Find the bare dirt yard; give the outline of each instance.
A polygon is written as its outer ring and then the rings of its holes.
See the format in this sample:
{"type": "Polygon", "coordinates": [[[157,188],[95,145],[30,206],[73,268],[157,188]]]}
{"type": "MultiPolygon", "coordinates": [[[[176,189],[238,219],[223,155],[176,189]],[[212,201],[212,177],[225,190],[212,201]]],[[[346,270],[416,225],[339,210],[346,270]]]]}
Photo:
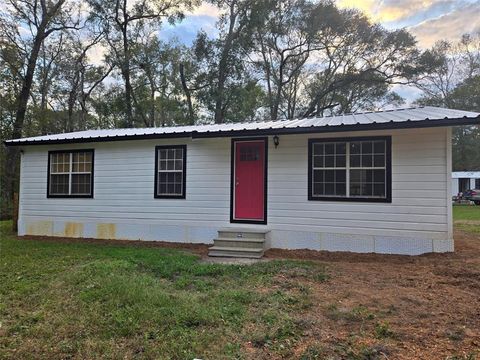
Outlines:
{"type": "MultiPolygon", "coordinates": [[[[400,359],[476,359],[480,349],[480,234],[455,231],[455,254],[430,254],[416,257],[364,254],[328,253],[324,252],[270,250],[267,256],[273,258],[306,259],[325,262],[330,270],[331,280],[311,285],[317,307],[314,311],[305,313],[304,320],[312,325],[304,342],[304,348],[312,345],[331,350],[326,352],[334,357],[338,347],[346,347],[346,353],[356,354],[367,353],[381,355],[385,358],[400,359]]],[[[298,348],[300,354],[304,349],[298,348]]]]}

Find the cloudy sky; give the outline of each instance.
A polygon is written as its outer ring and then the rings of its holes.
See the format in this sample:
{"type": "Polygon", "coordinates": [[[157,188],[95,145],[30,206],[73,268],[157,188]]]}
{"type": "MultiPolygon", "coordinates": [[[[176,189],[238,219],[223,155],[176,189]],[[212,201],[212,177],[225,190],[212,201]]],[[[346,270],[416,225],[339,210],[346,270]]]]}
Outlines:
{"type": "MultiPolygon", "coordinates": [[[[336,0],[338,6],[342,8],[357,8],[363,10],[374,22],[379,22],[388,29],[407,28],[417,37],[420,46],[429,47],[436,41],[440,39],[457,40],[462,33],[480,31],[480,0],[336,0]]],[[[190,43],[199,29],[203,29],[208,33],[214,32],[214,26],[219,12],[212,6],[205,3],[188,15],[184,21],[173,28],[168,26],[161,31],[166,38],[177,37],[181,42],[190,43]]]]}

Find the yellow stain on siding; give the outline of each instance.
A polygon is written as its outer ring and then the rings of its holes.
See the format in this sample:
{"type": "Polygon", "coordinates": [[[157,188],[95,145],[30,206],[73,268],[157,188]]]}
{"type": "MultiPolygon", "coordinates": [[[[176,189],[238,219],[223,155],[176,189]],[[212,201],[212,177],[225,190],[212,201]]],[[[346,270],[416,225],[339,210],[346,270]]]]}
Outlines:
{"type": "Polygon", "coordinates": [[[65,223],[64,232],[64,236],[69,237],[75,238],[84,236],[83,235],[84,225],[81,223],[67,222],[65,223]]]}
{"type": "Polygon", "coordinates": [[[51,236],[53,232],[53,221],[50,221],[46,220],[44,221],[39,221],[28,223],[27,224],[27,228],[26,235],[50,236],[51,236]]]}
{"type": "Polygon", "coordinates": [[[99,223],[101,224],[97,224],[97,226],[96,237],[100,239],[115,239],[116,237],[116,225],[112,223],[99,223]]]}

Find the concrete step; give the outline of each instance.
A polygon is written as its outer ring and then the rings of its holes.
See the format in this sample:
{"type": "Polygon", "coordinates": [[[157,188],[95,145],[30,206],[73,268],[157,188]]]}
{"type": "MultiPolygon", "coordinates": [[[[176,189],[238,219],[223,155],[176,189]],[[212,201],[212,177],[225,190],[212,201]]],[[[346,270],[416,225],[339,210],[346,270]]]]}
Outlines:
{"type": "Polygon", "coordinates": [[[240,229],[235,229],[231,228],[233,229],[224,229],[218,230],[218,238],[228,238],[251,239],[259,239],[264,240],[265,238],[265,234],[269,231],[263,230],[240,229]]]}
{"type": "Polygon", "coordinates": [[[232,238],[216,238],[218,239],[214,239],[214,244],[215,246],[226,247],[247,248],[251,248],[264,249],[264,245],[265,241],[261,239],[254,239],[232,238]]]}
{"type": "Polygon", "coordinates": [[[209,248],[209,256],[224,257],[231,257],[254,258],[261,258],[264,253],[264,249],[240,248],[235,247],[217,246],[215,245],[209,248]]]}

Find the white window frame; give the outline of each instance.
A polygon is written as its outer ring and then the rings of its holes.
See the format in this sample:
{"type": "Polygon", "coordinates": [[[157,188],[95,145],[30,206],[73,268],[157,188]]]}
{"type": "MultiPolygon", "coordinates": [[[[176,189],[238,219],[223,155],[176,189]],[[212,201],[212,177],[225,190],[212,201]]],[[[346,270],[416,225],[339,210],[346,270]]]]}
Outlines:
{"type": "Polygon", "coordinates": [[[94,149],[80,149],[78,150],[70,150],[50,151],[48,154],[48,174],[47,197],[56,198],[68,197],[71,198],[79,197],[80,198],[89,198],[93,197],[94,157],[94,149]],[[91,153],[91,171],[73,171],[73,153],[91,153]],[[90,193],[72,193],[72,181],[73,175],[90,175],[90,193]],[[60,193],[51,193],[52,179],[52,175],[68,175],[68,194],[60,193]],[[68,172],[56,172],[52,171],[53,164],[52,157],[58,154],[69,154],[69,167],[68,172]]]}
{"type": "MultiPolygon", "coordinates": [[[[160,146],[155,146],[155,170],[154,193],[154,197],[162,199],[186,199],[186,160],[187,162],[186,152],[187,150],[186,145],[164,145],[160,146]],[[181,193],[170,193],[172,194],[164,193],[159,193],[159,178],[161,173],[181,173],[182,182],[181,185],[181,193]],[[182,162],[182,170],[174,169],[166,169],[162,170],[159,165],[160,159],[159,155],[161,150],[167,150],[167,155],[169,150],[182,150],[182,156],[180,159],[182,162]]],[[[173,161],[180,160],[175,158],[174,158],[173,161]]],[[[169,159],[167,157],[167,164],[169,159]]]]}
{"type": "MultiPolygon", "coordinates": [[[[381,136],[377,137],[367,137],[332,139],[327,138],[323,139],[309,139],[308,150],[308,200],[341,201],[356,201],[379,202],[391,202],[391,137],[387,136],[381,136]],[[351,170],[384,170],[385,176],[385,196],[381,197],[372,195],[351,195],[350,192],[351,181],[350,183],[351,170]],[[351,167],[350,162],[350,151],[351,143],[358,142],[377,142],[380,141],[385,141],[384,160],[384,167],[374,166],[374,158],[372,158],[372,167],[351,167]],[[314,195],[314,174],[315,170],[346,170],[346,195],[314,195]],[[314,155],[315,157],[314,146],[317,144],[326,144],[331,143],[336,144],[341,143],[345,143],[346,149],[345,153],[346,159],[345,167],[314,167],[314,155]]],[[[371,155],[375,154],[374,149],[371,155]]]]}

